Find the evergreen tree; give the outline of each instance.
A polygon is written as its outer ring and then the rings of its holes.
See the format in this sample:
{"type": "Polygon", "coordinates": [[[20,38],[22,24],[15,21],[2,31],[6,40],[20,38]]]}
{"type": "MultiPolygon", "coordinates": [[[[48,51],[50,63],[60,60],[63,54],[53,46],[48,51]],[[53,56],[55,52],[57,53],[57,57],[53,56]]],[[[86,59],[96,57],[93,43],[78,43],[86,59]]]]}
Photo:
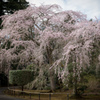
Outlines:
{"type": "Polygon", "coordinates": [[[9,13],[13,13],[18,10],[27,8],[29,5],[29,3],[25,0],[8,0],[7,5],[7,10],[6,8],[8,14],[9,13]]]}
{"type": "MultiPolygon", "coordinates": [[[[4,8],[3,6],[4,6],[3,3],[4,5],[4,1],[2,0],[0,0],[0,16],[4,15],[3,7],[4,8]]],[[[0,26],[2,22],[1,18],[0,17],[0,26]]],[[[1,29],[1,25],[0,27],[1,29]]]]}
{"type": "Polygon", "coordinates": [[[3,15],[4,15],[3,8],[3,0],[0,0],[0,16],[3,15]]]}
{"type": "MultiPolygon", "coordinates": [[[[0,0],[0,16],[7,14],[12,14],[16,11],[18,10],[27,8],[29,5],[29,3],[25,0],[0,0]]],[[[0,17],[0,29],[2,26],[1,25],[2,21],[0,17]]]]}

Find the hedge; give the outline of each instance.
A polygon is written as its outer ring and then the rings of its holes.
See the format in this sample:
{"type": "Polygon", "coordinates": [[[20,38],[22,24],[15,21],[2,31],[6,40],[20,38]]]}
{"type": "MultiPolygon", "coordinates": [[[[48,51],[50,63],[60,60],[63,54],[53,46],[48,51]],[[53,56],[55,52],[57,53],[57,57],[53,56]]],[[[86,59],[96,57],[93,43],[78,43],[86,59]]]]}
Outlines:
{"type": "Polygon", "coordinates": [[[10,70],[9,73],[9,83],[11,84],[15,84],[19,86],[22,86],[22,90],[23,90],[23,86],[32,81],[34,76],[34,75],[33,71],[29,70],[10,70]]]}

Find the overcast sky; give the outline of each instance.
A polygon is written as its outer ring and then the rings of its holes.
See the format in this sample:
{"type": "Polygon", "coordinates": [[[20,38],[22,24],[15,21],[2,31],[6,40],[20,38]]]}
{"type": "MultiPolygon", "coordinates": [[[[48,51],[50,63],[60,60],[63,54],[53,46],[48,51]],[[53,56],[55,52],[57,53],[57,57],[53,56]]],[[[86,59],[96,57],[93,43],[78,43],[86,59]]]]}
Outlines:
{"type": "Polygon", "coordinates": [[[80,11],[85,14],[86,14],[88,19],[92,19],[90,18],[95,19],[96,16],[99,20],[100,18],[100,0],[26,0],[30,3],[35,4],[38,6],[41,4],[56,4],[60,5],[63,9],[64,10],[69,10],[80,11]]]}

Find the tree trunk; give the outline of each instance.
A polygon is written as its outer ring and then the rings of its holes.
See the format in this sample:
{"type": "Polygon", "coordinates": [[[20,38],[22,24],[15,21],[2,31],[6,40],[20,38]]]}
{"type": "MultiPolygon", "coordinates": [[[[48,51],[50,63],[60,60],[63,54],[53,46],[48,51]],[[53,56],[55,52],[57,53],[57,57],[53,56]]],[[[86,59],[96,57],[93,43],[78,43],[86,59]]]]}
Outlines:
{"type": "Polygon", "coordinates": [[[52,68],[50,71],[50,82],[51,90],[54,91],[55,91],[56,87],[56,81],[54,71],[52,68]]]}
{"type": "MultiPolygon", "coordinates": [[[[51,70],[50,68],[49,74],[50,78],[50,82],[51,90],[54,91],[55,91],[56,87],[56,82],[55,75],[53,67],[51,70]]],[[[49,63],[50,67],[52,65],[53,61],[52,53],[52,49],[49,47],[45,48],[47,49],[47,56],[49,63]]]]}
{"type": "Polygon", "coordinates": [[[100,78],[100,64],[97,64],[96,69],[96,77],[99,78],[100,78]]]}
{"type": "Polygon", "coordinates": [[[78,95],[77,86],[77,78],[74,79],[73,88],[73,93],[76,97],[78,95]]]}

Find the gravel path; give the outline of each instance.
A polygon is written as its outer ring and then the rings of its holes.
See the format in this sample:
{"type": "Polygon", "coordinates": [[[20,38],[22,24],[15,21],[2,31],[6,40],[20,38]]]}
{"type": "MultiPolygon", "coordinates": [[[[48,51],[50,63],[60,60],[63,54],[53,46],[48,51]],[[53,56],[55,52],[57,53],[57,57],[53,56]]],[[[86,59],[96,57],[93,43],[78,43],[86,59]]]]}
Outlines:
{"type": "Polygon", "coordinates": [[[21,99],[8,96],[4,94],[3,93],[4,90],[8,88],[6,87],[0,87],[0,100],[23,100],[25,99],[21,99]]]}

